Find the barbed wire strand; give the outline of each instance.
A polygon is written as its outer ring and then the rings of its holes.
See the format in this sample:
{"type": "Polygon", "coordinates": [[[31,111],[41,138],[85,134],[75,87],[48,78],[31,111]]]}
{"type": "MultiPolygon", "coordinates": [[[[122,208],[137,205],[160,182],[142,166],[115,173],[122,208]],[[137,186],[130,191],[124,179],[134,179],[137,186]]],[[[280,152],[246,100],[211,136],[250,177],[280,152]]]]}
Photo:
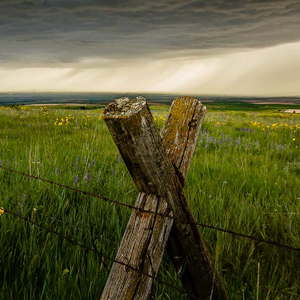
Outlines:
{"type": "MultiPolygon", "coordinates": [[[[45,179],[18,171],[10,169],[6,167],[0,166],[0,168],[10,172],[15,173],[31,178],[66,188],[74,191],[100,199],[125,207],[136,210],[136,211],[140,212],[153,214],[169,218],[176,220],[177,218],[172,216],[168,214],[159,213],[154,211],[149,210],[145,210],[141,208],[135,207],[135,206],[123,203],[92,193],[71,187],[45,179]]],[[[235,231],[225,229],[206,224],[195,222],[189,222],[185,224],[197,225],[201,227],[213,229],[219,231],[233,235],[245,238],[264,243],[294,251],[300,252],[300,248],[295,247],[288,245],[282,244],[278,242],[264,239],[253,236],[235,232],[235,231]]]]}
{"type": "MultiPolygon", "coordinates": [[[[36,176],[24,173],[24,172],[14,170],[6,167],[0,166],[0,168],[7,171],[25,176],[29,178],[30,178],[45,182],[50,183],[50,184],[66,188],[70,190],[94,197],[109,202],[122,206],[132,209],[139,210],[141,210],[132,205],[123,203],[110,199],[106,197],[100,196],[96,194],[89,192],[85,191],[72,187],[62,184],[46,179],[36,176]]],[[[153,213],[155,212],[149,211],[142,211],[145,212],[153,213]]]]}
{"type": "Polygon", "coordinates": [[[235,232],[234,231],[221,228],[206,224],[195,222],[190,222],[187,224],[193,224],[204,228],[208,228],[212,229],[226,233],[236,236],[237,236],[250,239],[256,241],[269,244],[273,246],[275,246],[283,248],[294,251],[300,252],[300,248],[295,247],[288,245],[282,244],[278,242],[274,241],[267,240],[253,236],[235,232]]]}
{"type": "Polygon", "coordinates": [[[127,268],[133,271],[137,272],[154,280],[161,284],[169,287],[181,293],[198,300],[202,300],[201,299],[195,296],[188,293],[184,290],[160,279],[141,270],[135,268],[130,265],[123,262],[117,260],[106,255],[95,249],[93,249],[83,244],[79,243],[60,233],[52,229],[37,223],[27,218],[22,216],[20,213],[16,213],[9,210],[4,209],[4,212],[19,218],[19,219],[27,222],[38,227],[43,229],[64,239],[71,244],[75,245],[81,248],[95,253],[109,261],[122,265],[127,268]]]}
{"type": "MultiPolygon", "coordinates": [[[[35,211],[35,213],[41,215],[39,216],[45,217],[51,219],[51,220],[64,225],[67,227],[70,227],[76,230],[87,233],[90,233],[90,231],[75,226],[69,223],[46,214],[44,214],[38,211],[35,211]]],[[[114,244],[115,248],[117,246],[119,246],[119,244],[109,239],[105,238],[102,237],[96,234],[93,234],[93,238],[94,237],[97,239],[114,244]]],[[[9,200],[9,203],[13,203],[17,205],[20,205],[20,207],[25,208],[29,209],[27,210],[32,210],[32,208],[25,204],[14,201],[9,200]]]]}

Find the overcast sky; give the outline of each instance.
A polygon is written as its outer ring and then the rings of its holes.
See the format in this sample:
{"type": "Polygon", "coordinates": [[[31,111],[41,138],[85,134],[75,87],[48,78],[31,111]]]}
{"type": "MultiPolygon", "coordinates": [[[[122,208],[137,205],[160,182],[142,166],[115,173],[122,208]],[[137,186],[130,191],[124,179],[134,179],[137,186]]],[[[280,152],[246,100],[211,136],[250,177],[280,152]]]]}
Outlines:
{"type": "Polygon", "coordinates": [[[300,0],[233,0],[225,1],[215,0],[153,1],[133,0],[0,0],[0,91],[80,91],[159,92],[203,94],[262,95],[300,95],[300,0]]]}

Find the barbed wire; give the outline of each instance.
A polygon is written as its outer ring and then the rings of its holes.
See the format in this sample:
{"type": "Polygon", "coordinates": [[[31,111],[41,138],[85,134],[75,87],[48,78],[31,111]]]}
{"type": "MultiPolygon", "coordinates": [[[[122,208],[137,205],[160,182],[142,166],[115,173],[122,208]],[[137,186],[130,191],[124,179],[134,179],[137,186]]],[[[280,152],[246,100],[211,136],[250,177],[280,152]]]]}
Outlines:
{"type": "Polygon", "coordinates": [[[79,247],[88,251],[96,253],[98,256],[110,261],[121,265],[131,270],[139,273],[156,281],[161,284],[169,287],[181,293],[181,294],[185,294],[190,297],[198,300],[202,300],[201,299],[193,295],[188,293],[184,290],[178,287],[160,279],[153,275],[149,274],[130,265],[123,262],[117,260],[108,256],[94,248],[94,249],[91,248],[85,245],[71,239],[69,237],[62,234],[52,229],[37,223],[27,218],[22,216],[20,212],[16,213],[9,210],[4,209],[4,212],[19,218],[19,219],[27,222],[42,229],[58,236],[64,239],[71,244],[75,245],[79,247]]]}
{"type": "Polygon", "coordinates": [[[266,243],[275,246],[283,248],[294,251],[300,252],[300,248],[295,247],[288,245],[282,244],[278,242],[264,239],[253,236],[235,232],[234,231],[221,228],[210,225],[205,224],[196,222],[190,222],[187,224],[193,224],[204,228],[208,228],[212,229],[226,233],[236,236],[237,236],[250,239],[256,241],[266,243]]]}
{"type": "MultiPolygon", "coordinates": [[[[40,181],[50,183],[50,184],[66,188],[70,190],[94,197],[95,198],[101,199],[105,201],[109,202],[122,206],[132,209],[140,210],[140,209],[135,207],[135,206],[128,204],[127,204],[110,199],[106,197],[100,196],[96,194],[82,190],[72,187],[62,184],[46,179],[36,176],[24,173],[24,172],[14,170],[6,167],[0,166],[0,168],[7,171],[25,176],[29,178],[35,179],[40,181]]],[[[148,211],[144,211],[142,212],[154,213],[156,212],[148,211]]]]}
{"type": "MultiPolygon", "coordinates": [[[[110,199],[106,197],[100,196],[96,194],[85,191],[62,184],[54,182],[50,180],[45,179],[18,171],[11,169],[6,167],[0,166],[0,168],[10,172],[22,175],[31,178],[45,182],[55,185],[63,187],[77,192],[110,202],[121,206],[135,210],[139,212],[148,213],[165,217],[175,220],[179,219],[169,214],[165,214],[149,210],[146,210],[132,205],[119,202],[115,200],[110,199]]],[[[300,252],[300,248],[295,247],[288,245],[282,244],[276,241],[268,240],[260,238],[250,235],[239,233],[234,231],[221,228],[210,225],[197,222],[189,222],[185,224],[187,224],[199,226],[204,228],[208,228],[226,233],[237,236],[250,239],[256,241],[264,243],[294,251],[300,252]]]]}
{"type": "MultiPolygon", "coordinates": [[[[61,220],[49,215],[44,214],[38,211],[34,211],[34,213],[38,214],[43,217],[45,217],[51,219],[51,220],[64,225],[68,227],[70,227],[76,230],[87,233],[90,233],[90,231],[82,229],[82,228],[74,226],[68,222],[61,220]]],[[[105,238],[102,237],[96,234],[93,234],[91,235],[97,239],[114,244],[114,246],[119,246],[119,244],[109,239],[105,238]]],[[[10,200],[9,202],[14,204],[19,205],[23,208],[27,208],[28,210],[32,210],[32,208],[25,204],[10,200]]]]}

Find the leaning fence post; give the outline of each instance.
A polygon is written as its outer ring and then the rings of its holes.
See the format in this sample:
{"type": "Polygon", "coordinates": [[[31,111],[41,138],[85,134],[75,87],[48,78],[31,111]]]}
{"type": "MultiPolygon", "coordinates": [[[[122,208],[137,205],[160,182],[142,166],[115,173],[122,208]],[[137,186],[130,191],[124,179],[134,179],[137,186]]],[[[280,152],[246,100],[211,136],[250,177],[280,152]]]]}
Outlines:
{"type": "MultiPolygon", "coordinates": [[[[189,142],[187,132],[194,134],[195,141],[200,128],[193,114],[202,109],[202,106],[192,101],[181,99],[181,101],[186,101],[186,109],[190,107],[192,114],[189,118],[176,118],[176,106],[180,110],[180,105],[173,104],[164,131],[164,147],[144,97],[139,97],[133,100],[126,98],[119,99],[109,105],[104,112],[104,119],[140,192],[137,203],[144,208],[162,212],[172,212],[175,218],[172,230],[174,236],[170,242],[175,248],[174,252],[170,252],[172,260],[177,270],[182,269],[183,283],[188,293],[201,299],[209,298],[216,299],[220,297],[226,298],[208,252],[203,238],[197,227],[191,223],[195,222],[186,202],[182,189],[183,182],[182,178],[186,176],[196,143],[189,142]],[[178,130],[174,130],[171,126],[177,126],[178,130]],[[172,163],[168,160],[172,156],[172,163]],[[175,252],[176,256],[172,257],[175,252]]],[[[116,259],[132,264],[140,269],[148,271],[150,275],[155,275],[159,267],[163,251],[169,235],[172,224],[172,220],[155,215],[133,212],[116,259]],[[131,241],[135,238],[131,236],[134,232],[140,234],[141,239],[138,244],[131,241]],[[145,227],[146,223],[150,234],[144,234],[140,229],[145,227]]],[[[149,295],[152,281],[140,276],[126,276],[131,271],[119,269],[114,264],[101,299],[146,299],[149,295]]]]}

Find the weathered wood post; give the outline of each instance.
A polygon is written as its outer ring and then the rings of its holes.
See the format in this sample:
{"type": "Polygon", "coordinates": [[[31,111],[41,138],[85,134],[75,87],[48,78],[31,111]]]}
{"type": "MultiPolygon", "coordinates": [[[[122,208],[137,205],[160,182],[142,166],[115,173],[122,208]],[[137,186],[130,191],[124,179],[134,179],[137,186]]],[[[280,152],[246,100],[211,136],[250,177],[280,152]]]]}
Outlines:
{"type": "MultiPolygon", "coordinates": [[[[106,108],[104,112],[104,119],[140,192],[136,205],[141,208],[165,214],[173,212],[175,218],[171,237],[168,248],[175,247],[169,250],[174,265],[178,271],[182,270],[183,283],[187,292],[201,299],[225,297],[202,236],[196,226],[192,224],[194,219],[188,207],[182,190],[182,186],[188,171],[205,111],[200,102],[194,99],[186,98],[179,98],[174,101],[163,131],[163,144],[144,98],[140,97],[133,100],[124,97],[117,100],[106,108]]],[[[116,259],[129,264],[136,268],[155,276],[158,270],[171,229],[174,220],[157,215],[133,211],[119,250],[116,259]]],[[[148,299],[151,290],[152,279],[118,265],[114,263],[101,299],[148,299]]]]}

